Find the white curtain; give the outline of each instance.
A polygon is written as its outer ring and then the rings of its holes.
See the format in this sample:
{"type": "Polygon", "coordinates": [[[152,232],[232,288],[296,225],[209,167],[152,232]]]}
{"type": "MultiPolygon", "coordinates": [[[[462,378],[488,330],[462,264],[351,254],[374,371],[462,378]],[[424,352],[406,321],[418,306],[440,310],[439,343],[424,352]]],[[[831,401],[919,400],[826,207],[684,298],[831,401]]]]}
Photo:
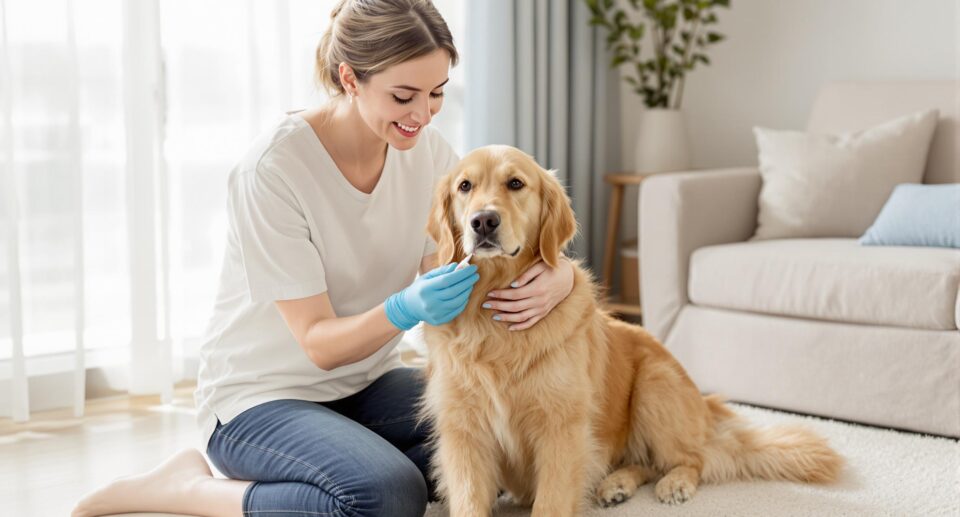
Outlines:
{"type": "MultiPolygon", "coordinates": [[[[0,414],[23,422],[33,410],[72,405],[77,416],[82,415],[88,369],[97,367],[120,372],[107,380],[111,388],[137,393],[159,393],[169,400],[174,382],[195,375],[197,350],[212,309],[225,237],[225,181],[230,168],[256,134],[271,127],[285,111],[317,105],[325,98],[313,85],[313,56],[318,39],[326,27],[334,0],[0,0],[0,295],[0,414]]],[[[463,66],[452,70],[444,110],[435,122],[450,142],[463,153],[463,66]]],[[[465,27],[462,0],[435,0],[458,41],[465,27]]]]}

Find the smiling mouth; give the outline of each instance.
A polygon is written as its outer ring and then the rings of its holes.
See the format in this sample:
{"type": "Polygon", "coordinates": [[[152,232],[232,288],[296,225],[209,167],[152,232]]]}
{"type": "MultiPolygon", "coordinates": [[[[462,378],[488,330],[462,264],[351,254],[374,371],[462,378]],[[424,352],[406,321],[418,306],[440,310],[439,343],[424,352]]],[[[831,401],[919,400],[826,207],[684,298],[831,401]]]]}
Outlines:
{"type": "Polygon", "coordinates": [[[415,136],[420,130],[421,126],[410,126],[402,124],[395,121],[391,124],[403,135],[409,137],[415,136]]]}

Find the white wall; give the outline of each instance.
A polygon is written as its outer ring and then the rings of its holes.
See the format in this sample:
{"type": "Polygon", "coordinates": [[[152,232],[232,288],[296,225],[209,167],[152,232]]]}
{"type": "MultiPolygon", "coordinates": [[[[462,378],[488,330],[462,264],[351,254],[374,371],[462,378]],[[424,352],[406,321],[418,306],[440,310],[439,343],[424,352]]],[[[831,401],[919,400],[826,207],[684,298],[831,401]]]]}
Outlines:
{"type": "MultiPolygon", "coordinates": [[[[758,124],[783,129],[802,129],[818,88],[824,83],[841,80],[960,78],[960,30],[960,0],[733,0],[731,10],[719,10],[720,22],[717,30],[729,38],[710,49],[711,66],[696,69],[688,78],[682,106],[690,135],[694,167],[732,166],[757,163],[751,127],[758,124]]],[[[623,149],[630,150],[636,137],[636,118],[643,109],[641,99],[624,84],[622,99],[625,105],[622,126],[623,149]]],[[[628,151],[623,157],[625,167],[632,167],[635,158],[628,151]]]]}
{"type": "MultiPolygon", "coordinates": [[[[732,0],[730,10],[720,9],[718,31],[728,38],[709,50],[712,65],[696,69],[688,77],[682,107],[690,138],[693,168],[702,168],[756,164],[756,150],[751,129],[755,124],[782,129],[803,129],[819,85],[837,80],[960,79],[960,0],[732,0]]],[[[622,162],[625,169],[632,169],[637,116],[643,111],[643,103],[624,82],[621,99],[624,104],[622,123],[622,162]]],[[[625,235],[636,234],[636,199],[630,196],[623,221],[625,235]]]]}

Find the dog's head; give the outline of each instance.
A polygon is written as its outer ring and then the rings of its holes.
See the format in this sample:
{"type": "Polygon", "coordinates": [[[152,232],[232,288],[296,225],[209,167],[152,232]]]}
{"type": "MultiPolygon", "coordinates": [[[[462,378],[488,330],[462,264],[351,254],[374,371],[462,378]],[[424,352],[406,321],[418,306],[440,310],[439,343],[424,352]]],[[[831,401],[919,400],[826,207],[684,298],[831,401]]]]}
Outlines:
{"type": "Polygon", "coordinates": [[[553,173],[540,167],[532,157],[513,147],[496,145],[479,148],[466,155],[454,170],[438,181],[427,231],[438,245],[439,264],[459,260],[472,252],[478,261],[496,257],[514,258],[539,255],[551,267],[557,267],[559,254],[576,233],[576,222],[569,198],[553,173]]]}

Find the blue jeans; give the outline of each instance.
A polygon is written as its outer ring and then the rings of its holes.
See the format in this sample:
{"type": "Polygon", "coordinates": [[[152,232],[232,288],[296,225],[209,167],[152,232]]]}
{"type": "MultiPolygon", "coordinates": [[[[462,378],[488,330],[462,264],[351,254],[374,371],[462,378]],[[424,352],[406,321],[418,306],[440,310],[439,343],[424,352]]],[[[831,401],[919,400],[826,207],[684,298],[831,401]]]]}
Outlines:
{"type": "Polygon", "coordinates": [[[423,391],[424,381],[420,369],[400,368],[386,373],[361,392],[340,400],[322,403],[298,400],[271,401],[246,410],[226,425],[218,424],[207,448],[207,454],[219,471],[230,478],[253,481],[244,494],[243,509],[245,516],[362,516],[421,517],[435,490],[427,475],[433,450],[428,440],[430,431],[428,422],[417,427],[416,405],[423,391]]]}

